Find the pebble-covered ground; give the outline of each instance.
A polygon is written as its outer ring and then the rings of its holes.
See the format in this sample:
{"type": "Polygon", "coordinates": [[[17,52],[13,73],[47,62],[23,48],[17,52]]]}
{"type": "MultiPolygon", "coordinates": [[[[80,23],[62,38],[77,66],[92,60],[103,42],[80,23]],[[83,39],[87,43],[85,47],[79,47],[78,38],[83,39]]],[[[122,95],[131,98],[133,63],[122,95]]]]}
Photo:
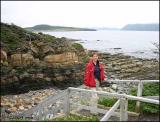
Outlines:
{"type": "Polygon", "coordinates": [[[27,110],[37,105],[49,96],[51,95],[55,95],[62,91],[63,90],[60,90],[56,88],[51,88],[47,89],[44,89],[32,91],[29,91],[28,93],[13,95],[9,95],[1,96],[1,119],[6,118],[10,116],[11,118],[12,114],[17,114],[27,110]]]}

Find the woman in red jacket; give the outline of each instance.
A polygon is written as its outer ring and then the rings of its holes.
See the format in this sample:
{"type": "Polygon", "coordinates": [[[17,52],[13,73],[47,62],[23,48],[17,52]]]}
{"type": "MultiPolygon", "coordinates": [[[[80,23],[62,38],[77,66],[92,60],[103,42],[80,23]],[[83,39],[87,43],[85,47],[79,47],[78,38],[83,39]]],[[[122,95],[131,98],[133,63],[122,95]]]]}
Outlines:
{"type": "Polygon", "coordinates": [[[84,78],[84,82],[85,86],[89,87],[90,88],[96,88],[98,91],[97,87],[98,89],[100,82],[103,82],[105,78],[103,65],[98,61],[98,57],[97,53],[94,53],[92,58],[86,66],[84,78]]]}
{"type": "MultiPolygon", "coordinates": [[[[104,73],[104,69],[102,65],[98,60],[98,56],[97,53],[94,53],[92,58],[86,66],[84,78],[84,83],[87,89],[88,88],[92,90],[98,90],[99,84],[104,81],[105,77],[104,73]]],[[[90,105],[91,105],[93,109],[91,109],[91,113],[96,114],[98,113],[94,110],[97,108],[97,103],[98,97],[96,93],[92,93],[92,99],[90,101],[90,105]]]]}

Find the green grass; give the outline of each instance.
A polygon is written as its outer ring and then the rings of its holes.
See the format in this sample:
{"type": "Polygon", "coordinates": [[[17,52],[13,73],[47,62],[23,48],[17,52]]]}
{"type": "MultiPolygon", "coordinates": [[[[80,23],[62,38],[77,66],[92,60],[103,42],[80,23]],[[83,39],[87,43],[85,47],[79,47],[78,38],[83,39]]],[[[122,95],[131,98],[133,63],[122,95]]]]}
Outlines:
{"type": "Polygon", "coordinates": [[[84,55],[80,53],[83,52],[84,52],[84,48],[81,44],[77,43],[73,43],[72,46],[73,47],[77,50],[76,54],[79,56],[79,60],[86,64],[86,62],[87,64],[90,58],[88,55],[84,55]]]}
{"type": "MultiPolygon", "coordinates": [[[[145,96],[159,96],[159,83],[148,83],[144,84],[142,95],[145,96]]],[[[141,106],[140,107],[141,113],[159,113],[159,105],[147,103],[141,102],[141,106]]],[[[112,107],[117,100],[118,99],[105,98],[101,98],[100,100],[99,98],[98,104],[104,105],[104,106],[108,107],[112,107]]],[[[128,100],[128,110],[131,111],[135,112],[136,101],[130,100],[128,100]]],[[[132,89],[130,94],[134,96],[138,95],[137,94],[137,89],[132,89]]]]}
{"type": "MultiPolygon", "coordinates": [[[[143,89],[142,96],[159,96],[159,83],[147,83],[143,85],[143,89]]],[[[159,105],[153,104],[142,102],[141,103],[141,109],[140,109],[142,113],[159,113],[159,105]]],[[[137,89],[132,89],[131,91],[131,95],[132,95],[136,96],[137,92],[137,89]]],[[[135,108],[136,102],[134,101],[132,102],[130,102],[132,110],[135,108]]]]}
{"type": "Polygon", "coordinates": [[[55,37],[48,34],[43,34],[41,37],[42,40],[50,42],[53,42],[57,39],[55,37]]]}
{"type": "Polygon", "coordinates": [[[11,120],[9,121],[16,122],[30,122],[30,120],[11,120]]]}
{"type": "MultiPolygon", "coordinates": [[[[95,115],[91,115],[87,116],[81,115],[69,114],[69,115],[61,117],[58,117],[52,120],[53,121],[99,121],[99,120],[95,115]]],[[[20,122],[20,121],[23,122],[32,122],[29,120],[24,120],[18,119],[20,120],[16,119],[18,120],[14,119],[9,121],[20,122]]],[[[46,122],[48,121],[47,119],[46,122]]]]}
{"type": "MultiPolygon", "coordinates": [[[[85,116],[81,115],[69,114],[69,115],[62,117],[58,117],[52,120],[53,121],[99,121],[99,119],[94,115],[85,116]]],[[[20,122],[20,121],[23,122],[31,122],[31,120],[24,120],[18,119],[20,120],[16,119],[13,119],[9,121],[20,122]]],[[[46,122],[48,121],[47,119],[46,122]]]]}
{"type": "Polygon", "coordinates": [[[72,45],[76,50],[80,51],[84,51],[84,49],[82,45],[78,43],[73,43],[72,45]]]}
{"type": "MultiPolygon", "coordinates": [[[[118,99],[114,98],[101,98],[100,100],[99,98],[98,104],[103,105],[107,107],[111,107],[115,104],[118,99]]],[[[128,103],[128,110],[130,111],[134,111],[135,109],[136,101],[133,101],[129,100],[128,103]]]]}
{"type": "Polygon", "coordinates": [[[7,121],[16,122],[33,122],[31,120],[27,120],[19,119],[12,119],[7,121]]]}
{"type": "Polygon", "coordinates": [[[80,60],[84,63],[88,63],[89,59],[89,57],[87,56],[82,56],[84,57],[80,57],[80,60]]]}
{"type": "Polygon", "coordinates": [[[115,98],[105,98],[103,97],[98,100],[98,104],[103,105],[109,107],[111,107],[116,103],[117,99],[115,98]]]}
{"type": "Polygon", "coordinates": [[[1,23],[1,39],[2,45],[5,49],[8,53],[8,51],[12,52],[16,50],[18,48],[20,48],[22,50],[23,47],[25,47],[25,45],[27,38],[28,38],[26,34],[29,34],[32,39],[32,40],[36,41],[34,40],[39,40],[43,41],[41,40],[48,42],[54,42],[56,38],[57,39],[59,39],[47,34],[38,34],[27,31],[24,29],[20,27],[13,24],[10,25],[6,23],[1,23]]]}
{"type": "Polygon", "coordinates": [[[69,115],[62,117],[56,118],[52,121],[99,121],[99,119],[94,115],[85,116],[79,115],[69,114],[69,115]]]}

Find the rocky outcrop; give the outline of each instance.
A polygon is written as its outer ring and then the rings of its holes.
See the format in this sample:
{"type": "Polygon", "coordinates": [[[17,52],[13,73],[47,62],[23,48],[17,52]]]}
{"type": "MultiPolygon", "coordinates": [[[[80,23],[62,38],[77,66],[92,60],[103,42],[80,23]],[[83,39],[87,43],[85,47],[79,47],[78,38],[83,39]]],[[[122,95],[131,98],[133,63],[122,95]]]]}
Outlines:
{"type": "Polygon", "coordinates": [[[59,87],[63,89],[69,86],[74,86],[81,85],[83,81],[83,77],[84,65],[83,60],[87,59],[86,58],[86,54],[84,51],[82,46],[78,45],[78,49],[76,45],[72,46],[73,42],[69,39],[63,38],[57,38],[53,36],[45,34],[39,34],[28,32],[17,26],[14,25],[0,24],[3,25],[2,32],[4,47],[7,50],[5,54],[4,50],[0,52],[3,57],[3,61],[6,60],[10,63],[8,65],[3,65],[1,69],[1,80],[2,85],[1,89],[4,94],[17,93],[21,93],[26,92],[30,90],[41,89],[50,86],[55,86],[59,87]],[[12,37],[11,33],[13,33],[17,36],[12,37]],[[9,38],[5,36],[7,32],[9,38]],[[8,59],[6,57],[8,53],[8,59]],[[13,41],[11,41],[10,43],[9,39],[13,41]],[[81,50],[79,51],[79,46],[81,50]],[[9,31],[5,31],[8,29],[9,31]]]}
{"type": "MultiPolygon", "coordinates": [[[[78,57],[76,53],[74,52],[63,52],[65,53],[58,54],[46,55],[41,61],[48,63],[66,63],[64,62],[68,63],[66,62],[71,63],[78,62],[78,57]]],[[[20,53],[18,54],[12,54],[11,57],[11,61],[10,61],[13,67],[14,66],[27,65],[32,64],[36,64],[34,63],[38,64],[40,61],[40,59],[38,58],[34,58],[33,55],[35,54],[28,53],[22,54],[24,53],[20,53]]],[[[31,49],[35,52],[37,52],[36,49],[31,49]]],[[[50,48],[45,48],[48,49],[50,48]]],[[[46,51],[47,53],[47,50],[46,51]]]]}
{"type": "Polygon", "coordinates": [[[20,93],[27,92],[30,90],[34,90],[39,89],[46,88],[49,86],[56,86],[62,89],[64,89],[70,86],[75,86],[83,84],[84,70],[84,64],[79,63],[69,64],[71,65],[61,63],[53,65],[49,65],[48,63],[42,65],[42,63],[38,64],[30,65],[25,65],[17,66],[13,68],[11,67],[3,66],[1,69],[1,91],[5,93],[3,94],[14,93],[20,93]]]}
{"type": "Polygon", "coordinates": [[[12,65],[21,65],[22,63],[22,54],[14,54],[12,55],[11,56],[11,61],[12,65]]]}
{"type": "Polygon", "coordinates": [[[34,62],[34,58],[31,54],[25,53],[27,54],[15,54],[11,55],[11,64],[14,66],[25,65],[32,64],[34,62]]]}
{"type": "Polygon", "coordinates": [[[65,53],[53,55],[49,55],[44,58],[44,62],[45,61],[48,63],[56,63],[69,62],[73,62],[77,61],[78,63],[78,56],[73,52],[67,52],[65,53]]]}
{"type": "Polygon", "coordinates": [[[22,54],[22,63],[25,64],[29,64],[33,63],[34,59],[34,57],[30,54],[22,54]]]}
{"type": "Polygon", "coordinates": [[[16,93],[21,93],[26,92],[32,89],[32,90],[44,88],[48,86],[56,86],[63,89],[69,86],[75,86],[83,84],[83,80],[84,64],[81,57],[83,57],[83,60],[86,58],[86,53],[81,53],[84,55],[82,56],[81,54],[77,55],[76,50],[70,43],[64,40],[58,39],[60,40],[54,40],[54,42],[47,42],[40,40],[29,43],[29,42],[24,43],[24,46],[18,50],[16,50],[12,53],[10,54],[10,58],[8,59],[9,63],[9,66],[3,66],[2,69],[1,73],[2,73],[1,77],[2,83],[2,92],[7,92],[3,94],[16,93]]]}

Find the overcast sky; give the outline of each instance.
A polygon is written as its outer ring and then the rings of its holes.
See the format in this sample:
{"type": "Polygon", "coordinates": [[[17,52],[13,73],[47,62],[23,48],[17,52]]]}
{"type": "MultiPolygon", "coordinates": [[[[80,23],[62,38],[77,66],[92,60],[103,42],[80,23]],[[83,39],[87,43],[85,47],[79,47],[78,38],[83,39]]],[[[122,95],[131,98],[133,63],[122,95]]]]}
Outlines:
{"type": "Polygon", "coordinates": [[[120,28],[127,24],[140,23],[159,23],[159,1],[1,1],[1,21],[7,23],[13,23],[22,27],[28,27],[40,24],[58,25],[62,26],[85,27],[115,27],[120,28]]]}

